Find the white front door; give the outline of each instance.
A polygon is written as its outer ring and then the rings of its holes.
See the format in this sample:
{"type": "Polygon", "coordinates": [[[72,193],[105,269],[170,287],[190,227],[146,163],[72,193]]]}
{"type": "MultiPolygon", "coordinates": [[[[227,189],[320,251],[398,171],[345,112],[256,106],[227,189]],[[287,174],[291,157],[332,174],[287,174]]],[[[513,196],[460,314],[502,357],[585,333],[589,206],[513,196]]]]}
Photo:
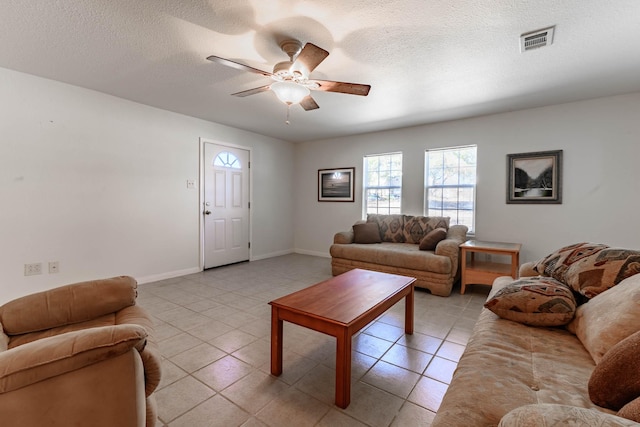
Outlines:
{"type": "Polygon", "coordinates": [[[204,269],[249,260],[249,151],[243,149],[209,143],[204,143],[204,200],[203,204],[204,232],[204,269]]]}

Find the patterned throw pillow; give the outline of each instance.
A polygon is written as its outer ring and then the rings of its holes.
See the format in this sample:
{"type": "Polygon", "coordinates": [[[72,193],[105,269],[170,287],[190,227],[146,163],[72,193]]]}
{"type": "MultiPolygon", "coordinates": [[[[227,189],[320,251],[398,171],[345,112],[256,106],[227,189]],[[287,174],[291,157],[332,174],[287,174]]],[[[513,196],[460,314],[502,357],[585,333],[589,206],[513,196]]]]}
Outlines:
{"type": "Polygon", "coordinates": [[[575,263],[584,258],[596,254],[609,246],[608,245],[588,243],[578,243],[558,249],[546,257],[538,261],[533,267],[535,271],[542,275],[554,278],[565,283],[565,275],[571,264],[575,263]]]}
{"type": "Polygon", "coordinates": [[[568,285],[576,292],[580,293],[588,298],[592,298],[610,288],[616,285],[625,279],[640,272],[640,251],[612,248],[607,248],[582,258],[571,264],[565,274],[565,278],[564,282],[568,285]]]}
{"type": "Polygon", "coordinates": [[[570,289],[562,283],[550,277],[537,276],[517,280],[501,289],[489,300],[483,305],[502,318],[533,326],[557,326],[567,324],[574,316],[576,308],[576,302],[570,289]]]}
{"type": "Polygon", "coordinates": [[[448,230],[450,221],[450,217],[434,217],[416,216],[404,215],[404,238],[407,243],[412,243],[419,244],[426,235],[434,229],[441,228],[448,230]]]}
{"type": "Polygon", "coordinates": [[[383,242],[404,243],[405,241],[403,230],[404,226],[403,215],[391,215],[369,214],[367,218],[367,222],[377,222],[379,227],[381,237],[383,242]]]}

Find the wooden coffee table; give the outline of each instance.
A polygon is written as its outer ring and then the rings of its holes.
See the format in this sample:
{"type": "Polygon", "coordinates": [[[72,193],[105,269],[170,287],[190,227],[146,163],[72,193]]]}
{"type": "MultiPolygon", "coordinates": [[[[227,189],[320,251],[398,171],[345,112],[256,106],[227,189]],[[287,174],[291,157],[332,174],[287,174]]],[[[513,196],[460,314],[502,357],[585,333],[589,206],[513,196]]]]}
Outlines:
{"type": "Polygon", "coordinates": [[[414,278],[359,269],[355,269],[270,302],[272,309],[271,332],[271,373],[277,377],[282,373],[283,333],[283,320],[333,336],[337,338],[335,404],[341,408],[346,408],[350,402],[351,366],[352,336],[405,297],[405,333],[413,334],[414,300],[414,278]]]}

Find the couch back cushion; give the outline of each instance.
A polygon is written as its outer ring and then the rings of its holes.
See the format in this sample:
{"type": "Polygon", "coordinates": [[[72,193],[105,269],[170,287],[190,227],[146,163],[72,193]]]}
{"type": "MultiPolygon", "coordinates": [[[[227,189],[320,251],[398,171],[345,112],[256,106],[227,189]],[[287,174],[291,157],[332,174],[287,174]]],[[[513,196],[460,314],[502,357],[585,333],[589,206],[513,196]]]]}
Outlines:
{"type": "Polygon", "coordinates": [[[379,227],[381,240],[384,242],[399,243],[405,243],[404,228],[404,215],[393,215],[369,214],[367,217],[367,222],[376,222],[379,227]]]}
{"type": "Polygon", "coordinates": [[[611,347],[636,332],[640,331],[640,275],[634,275],[624,280],[617,285],[599,294],[577,308],[575,318],[567,325],[567,329],[576,335],[597,364],[611,347]]]}
{"type": "Polygon", "coordinates": [[[404,228],[403,230],[405,242],[419,244],[428,233],[438,228],[442,228],[448,230],[450,221],[450,217],[436,217],[416,216],[404,215],[404,228]]]}
{"type": "Polygon", "coordinates": [[[0,307],[0,321],[8,335],[24,334],[90,320],[135,304],[137,293],[137,283],[134,278],[126,276],[120,276],[113,278],[83,282],[64,286],[22,297],[9,302],[0,307]]]}

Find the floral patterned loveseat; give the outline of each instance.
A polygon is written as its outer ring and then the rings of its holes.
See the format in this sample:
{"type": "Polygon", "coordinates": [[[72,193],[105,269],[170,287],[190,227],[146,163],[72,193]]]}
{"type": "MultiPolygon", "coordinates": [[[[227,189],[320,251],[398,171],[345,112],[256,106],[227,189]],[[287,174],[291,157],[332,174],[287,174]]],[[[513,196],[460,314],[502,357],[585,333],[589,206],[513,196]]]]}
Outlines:
{"type": "Polygon", "coordinates": [[[353,225],[352,230],[335,233],[334,244],[329,248],[332,259],[332,272],[334,276],[356,268],[365,269],[408,276],[417,278],[414,286],[427,289],[434,295],[449,296],[454,283],[460,277],[460,244],[466,241],[467,226],[461,225],[449,226],[450,218],[403,215],[375,215],[369,214],[366,221],[359,221],[353,225]]]}

